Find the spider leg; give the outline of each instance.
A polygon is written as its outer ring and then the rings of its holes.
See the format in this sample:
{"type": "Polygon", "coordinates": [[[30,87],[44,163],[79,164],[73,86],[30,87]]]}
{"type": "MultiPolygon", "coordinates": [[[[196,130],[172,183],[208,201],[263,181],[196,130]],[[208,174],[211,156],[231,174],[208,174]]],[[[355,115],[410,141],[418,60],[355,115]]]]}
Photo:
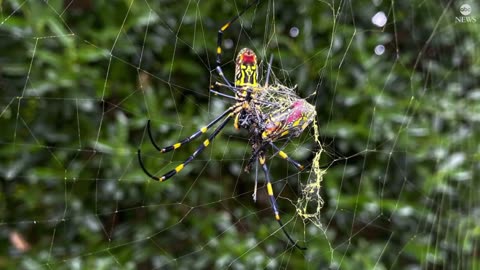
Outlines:
{"type": "Polygon", "coordinates": [[[254,202],[256,202],[257,196],[258,179],[258,162],[256,162],[255,165],[255,182],[254,191],[252,195],[254,202]]]}
{"type": "Polygon", "coordinates": [[[265,162],[265,155],[262,153],[258,158],[264,172],[267,184],[267,191],[273,211],[274,212],[275,218],[279,224],[281,229],[292,245],[301,250],[306,250],[306,247],[299,246],[291,237],[286,230],[282,221],[281,220],[279,212],[277,203],[274,195],[270,177],[269,170],[265,162]]]}
{"type": "Polygon", "coordinates": [[[236,93],[237,91],[235,87],[233,86],[232,85],[225,76],[221,67],[219,66],[217,66],[216,69],[217,72],[219,76],[220,76],[227,86],[227,88],[231,89],[232,91],[236,93]]]}
{"type": "Polygon", "coordinates": [[[271,72],[271,67],[273,59],[273,55],[271,55],[268,65],[266,77],[265,82],[265,87],[268,87],[269,83],[269,80],[271,72]]]}
{"type": "Polygon", "coordinates": [[[151,129],[150,120],[148,120],[147,125],[147,132],[149,137],[152,144],[159,152],[164,153],[177,149],[183,145],[195,139],[201,135],[207,132],[211,127],[217,123],[227,115],[232,112],[235,108],[235,106],[233,106],[224,111],[223,113],[213,120],[208,124],[200,129],[190,136],[184,139],[179,142],[169,146],[163,147],[159,147],[156,143],[153,137],[151,129]]]}
{"type": "Polygon", "coordinates": [[[215,90],[211,89],[209,91],[214,94],[217,95],[227,98],[235,100],[237,100],[239,99],[235,97],[230,95],[224,94],[215,90]]]}
{"type": "Polygon", "coordinates": [[[210,144],[231,119],[235,113],[230,112],[228,115],[207,139],[196,149],[194,153],[181,164],[174,169],[168,172],[162,176],[158,177],[150,173],[145,167],[142,160],[141,155],[140,148],[137,153],[140,165],[143,170],[149,177],[153,179],[161,182],[166,180],[170,178],[179,172],[194,159],[210,144]]]}
{"type": "Polygon", "coordinates": [[[295,160],[291,158],[283,151],[279,148],[272,142],[270,142],[270,144],[275,151],[277,151],[278,155],[282,158],[286,160],[293,165],[300,171],[304,169],[304,166],[295,160]]]}
{"type": "Polygon", "coordinates": [[[244,9],[229,21],[225,24],[218,30],[217,43],[216,61],[217,65],[217,70],[218,72],[218,68],[221,64],[222,49],[223,35],[224,31],[226,31],[232,23],[233,23],[245,12],[249,9],[255,4],[260,2],[260,0],[255,0],[257,1],[253,1],[244,9]]]}
{"type": "Polygon", "coordinates": [[[249,159],[249,160],[245,168],[245,171],[248,172],[249,172],[253,163],[255,162],[256,166],[257,167],[258,167],[257,163],[260,152],[262,152],[265,150],[266,144],[263,144],[254,151],[249,159]]]}
{"type": "Polygon", "coordinates": [[[235,93],[237,93],[238,91],[245,90],[242,88],[233,86],[231,86],[235,83],[229,82],[229,85],[223,83],[217,82],[214,83],[216,84],[211,86],[213,87],[211,88],[224,87],[229,89],[235,93]]]}

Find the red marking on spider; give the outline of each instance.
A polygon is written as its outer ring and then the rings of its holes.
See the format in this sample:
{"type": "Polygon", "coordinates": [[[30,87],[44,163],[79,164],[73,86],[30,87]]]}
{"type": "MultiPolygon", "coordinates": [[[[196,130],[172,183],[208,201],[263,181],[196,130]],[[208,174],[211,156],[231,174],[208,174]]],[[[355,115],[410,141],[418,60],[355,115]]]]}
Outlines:
{"type": "Polygon", "coordinates": [[[292,110],[288,117],[286,121],[287,124],[291,123],[299,119],[303,116],[304,109],[304,101],[302,100],[298,100],[291,105],[291,110],[292,110]]]}
{"type": "Polygon", "coordinates": [[[241,55],[242,56],[241,58],[241,62],[245,64],[248,63],[254,64],[255,62],[255,56],[254,54],[250,54],[247,52],[241,55]]]}

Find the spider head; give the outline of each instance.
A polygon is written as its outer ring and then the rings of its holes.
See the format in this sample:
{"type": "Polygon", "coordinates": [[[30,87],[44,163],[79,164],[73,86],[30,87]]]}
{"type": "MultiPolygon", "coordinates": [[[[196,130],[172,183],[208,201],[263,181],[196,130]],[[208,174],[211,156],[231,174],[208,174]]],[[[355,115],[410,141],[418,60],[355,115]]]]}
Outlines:
{"type": "Polygon", "coordinates": [[[257,83],[258,75],[258,70],[257,59],[256,55],[253,50],[247,48],[243,48],[238,54],[236,59],[235,76],[235,86],[239,87],[246,86],[251,86],[255,87],[259,84],[257,83]]]}

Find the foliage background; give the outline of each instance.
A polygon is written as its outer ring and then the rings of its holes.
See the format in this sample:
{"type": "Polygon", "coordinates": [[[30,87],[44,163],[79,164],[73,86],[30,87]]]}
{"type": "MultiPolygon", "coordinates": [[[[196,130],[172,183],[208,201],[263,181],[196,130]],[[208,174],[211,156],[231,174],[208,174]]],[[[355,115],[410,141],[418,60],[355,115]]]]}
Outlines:
{"type": "MultiPolygon", "coordinates": [[[[267,1],[242,17],[243,31],[238,23],[225,36],[239,46],[260,48],[259,56],[275,55],[275,71],[280,80],[299,87],[302,97],[314,93],[323,148],[322,162],[329,166],[323,185],[322,230],[294,218],[295,208],[288,202],[299,196],[299,187],[310,174],[295,172],[279,159],[270,162],[283,215],[289,231],[308,246],[306,253],[288,247],[272,216],[268,202],[260,192],[257,204],[251,200],[255,175],[242,173],[242,165],[248,158],[247,139],[229,127],[202,156],[173,180],[160,184],[147,180],[136,160],[136,148],[143,149],[147,167],[163,173],[195,150],[195,143],[172,155],[159,157],[144,135],[146,119],[152,119],[159,142],[172,143],[198,129],[227,105],[208,95],[208,87],[216,78],[213,74],[216,33],[219,26],[245,6],[245,1],[61,1],[0,1],[0,183],[0,269],[64,268],[69,269],[233,268],[344,269],[480,269],[479,246],[480,227],[479,184],[480,95],[479,82],[479,23],[456,23],[461,3],[442,1],[267,1]],[[389,19],[384,29],[372,25],[371,16],[382,9],[389,19]],[[373,53],[376,44],[385,44],[386,52],[379,57],[373,53]],[[293,25],[301,30],[296,39],[287,34],[293,25]]],[[[307,165],[313,157],[314,146],[311,132],[288,146],[287,151],[307,165]]],[[[232,60],[239,47],[225,50],[227,77],[232,77],[232,60]]],[[[471,1],[472,16],[480,16],[479,6],[471,1]]]]}

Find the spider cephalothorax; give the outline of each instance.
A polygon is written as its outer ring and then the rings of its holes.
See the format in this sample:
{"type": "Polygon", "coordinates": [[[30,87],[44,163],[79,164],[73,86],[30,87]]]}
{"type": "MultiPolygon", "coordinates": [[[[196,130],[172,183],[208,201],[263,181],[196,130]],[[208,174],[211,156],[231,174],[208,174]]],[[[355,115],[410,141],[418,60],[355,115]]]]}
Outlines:
{"type": "Polygon", "coordinates": [[[248,48],[243,48],[238,54],[236,58],[235,64],[235,86],[240,87],[252,87],[255,89],[258,85],[258,69],[257,58],[256,54],[252,50],[248,48]]]}
{"type": "Polygon", "coordinates": [[[258,83],[258,70],[257,57],[253,50],[244,47],[237,55],[235,63],[235,82],[234,86],[236,90],[236,97],[242,104],[242,110],[235,116],[234,127],[237,129],[243,128],[251,132],[259,131],[258,123],[262,122],[262,118],[258,109],[257,98],[256,100],[257,93],[261,88],[258,83]]]}

